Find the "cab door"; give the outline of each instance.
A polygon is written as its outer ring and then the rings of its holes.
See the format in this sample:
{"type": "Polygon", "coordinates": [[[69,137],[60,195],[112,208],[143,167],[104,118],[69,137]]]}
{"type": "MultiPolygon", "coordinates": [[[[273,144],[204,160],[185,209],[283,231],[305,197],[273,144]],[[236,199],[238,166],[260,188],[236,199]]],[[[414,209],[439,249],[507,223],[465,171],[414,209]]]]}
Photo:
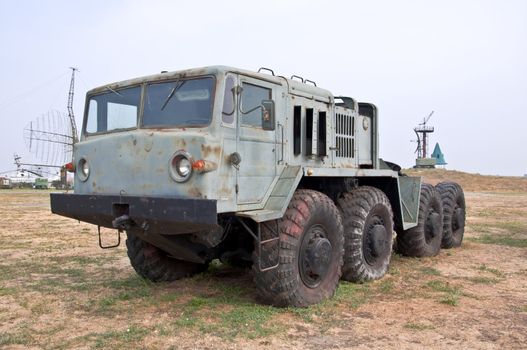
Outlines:
{"type": "Polygon", "coordinates": [[[275,85],[261,80],[239,75],[238,82],[237,135],[236,134],[237,150],[242,159],[237,168],[237,204],[261,204],[264,198],[276,176],[277,168],[276,134],[274,116],[274,103],[277,94],[275,85]],[[268,109],[273,105],[273,111],[268,109]],[[270,116],[274,120],[269,120],[270,116]]]}

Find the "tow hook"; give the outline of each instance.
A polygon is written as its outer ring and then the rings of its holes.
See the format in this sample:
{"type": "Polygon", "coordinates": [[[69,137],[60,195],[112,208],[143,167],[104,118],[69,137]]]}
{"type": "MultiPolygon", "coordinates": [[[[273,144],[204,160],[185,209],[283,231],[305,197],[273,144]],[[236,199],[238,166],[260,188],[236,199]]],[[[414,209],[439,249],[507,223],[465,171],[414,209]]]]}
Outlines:
{"type": "Polygon", "coordinates": [[[128,215],[121,215],[112,221],[112,223],[113,227],[121,231],[124,230],[129,230],[133,223],[133,222],[128,215]]]}

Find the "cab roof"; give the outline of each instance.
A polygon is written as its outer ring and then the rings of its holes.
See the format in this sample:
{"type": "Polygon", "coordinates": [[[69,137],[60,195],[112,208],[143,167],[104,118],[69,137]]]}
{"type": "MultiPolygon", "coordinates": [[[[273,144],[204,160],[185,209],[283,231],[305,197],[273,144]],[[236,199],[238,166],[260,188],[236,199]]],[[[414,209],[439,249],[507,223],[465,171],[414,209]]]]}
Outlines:
{"type": "Polygon", "coordinates": [[[230,73],[242,75],[262,80],[279,85],[287,87],[290,94],[296,95],[325,102],[332,102],[334,99],[333,95],[327,90],[323,89],[311,84],[307,84],[298,80],[291,79],[281,76],[276,76],[271,74],[267,74],[226,66],[219,65],[217,66],[212,66],[160,73],[107,84],[93,89],[88,92],[88,95],[119,89],[128,86],[139,85],[148,82],[153,82],[191,77],[211,75],[220,76],[230,73]]]}

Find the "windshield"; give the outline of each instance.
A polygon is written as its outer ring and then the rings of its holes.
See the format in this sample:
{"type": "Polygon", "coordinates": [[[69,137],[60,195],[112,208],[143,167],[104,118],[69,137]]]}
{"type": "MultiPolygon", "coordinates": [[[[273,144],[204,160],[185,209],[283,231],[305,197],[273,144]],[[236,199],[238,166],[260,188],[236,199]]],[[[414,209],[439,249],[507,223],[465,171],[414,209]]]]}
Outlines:
{"type": "Polygon", "coordinates": [[[108,132],[116,130],[136,128],[141,114],[142,118],[141,126],[146,127],[197,127],[211,124],[214,90],[214,77],[209,77],[189,79],[147,84],[145,88],[143,108],[141,112],[141,86],[115,90],[108,88],[106,93],[89,97],[85,130],[87,134],[108,132]]]}
{"type": "Polygon", "coordinates": [[[188,80],[181,80],[165,83],[148,84],[146,88],[144,113],[142,125],[146,127],[161,126],[188,126],[207,125],[210,123],[212,114],[213,91],[214,79],[210,77],[204,78],[188,80]]]}
{"type": "Polygon", "coordinates": [[[133,128],[137,126],[138,115],[141,91],[141,87],[137,86],[131,88],[123,89],[116,91],[108,89],[108,93],[93,96],[89,99],[87,120],[86,125],[86,133],[97,133],[110,131],[118,129],[124,129],[133,128]]]}

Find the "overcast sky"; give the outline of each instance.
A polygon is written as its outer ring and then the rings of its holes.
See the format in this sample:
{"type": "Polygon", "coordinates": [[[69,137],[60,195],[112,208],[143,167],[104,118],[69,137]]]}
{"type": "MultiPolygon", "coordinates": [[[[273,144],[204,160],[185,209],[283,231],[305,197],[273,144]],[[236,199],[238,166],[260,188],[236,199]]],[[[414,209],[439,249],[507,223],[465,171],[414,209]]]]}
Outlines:
{"type": "Polygon", "coordinates": [[[380,157],[407,167],[412,166],[415,158],[414,127],[434,109],[434,114],[430,121],[437,131],[432,135],[431,148],[439,141],[448,163],[447,168],[477,173],[521,176],[527,172],[527,1],[327,1],[94,1],[26,1],[0,1],[0,118],[0,172],[13,169],[13,153],[20,153],[26,162],[39,161],[30,155],[23,138],[23,130],[29,122],[55,108],[65,113],[71,65],[79,68],[74,105],[77,123],[81,125],[86,90],[103,84],[162,71],[220,64],[255,70],[262,66],[269,67],[279,74],[287,76],[294,74],[313,80],[336,95],[345,95],[376,104],[380,113],[380,157]]]}

